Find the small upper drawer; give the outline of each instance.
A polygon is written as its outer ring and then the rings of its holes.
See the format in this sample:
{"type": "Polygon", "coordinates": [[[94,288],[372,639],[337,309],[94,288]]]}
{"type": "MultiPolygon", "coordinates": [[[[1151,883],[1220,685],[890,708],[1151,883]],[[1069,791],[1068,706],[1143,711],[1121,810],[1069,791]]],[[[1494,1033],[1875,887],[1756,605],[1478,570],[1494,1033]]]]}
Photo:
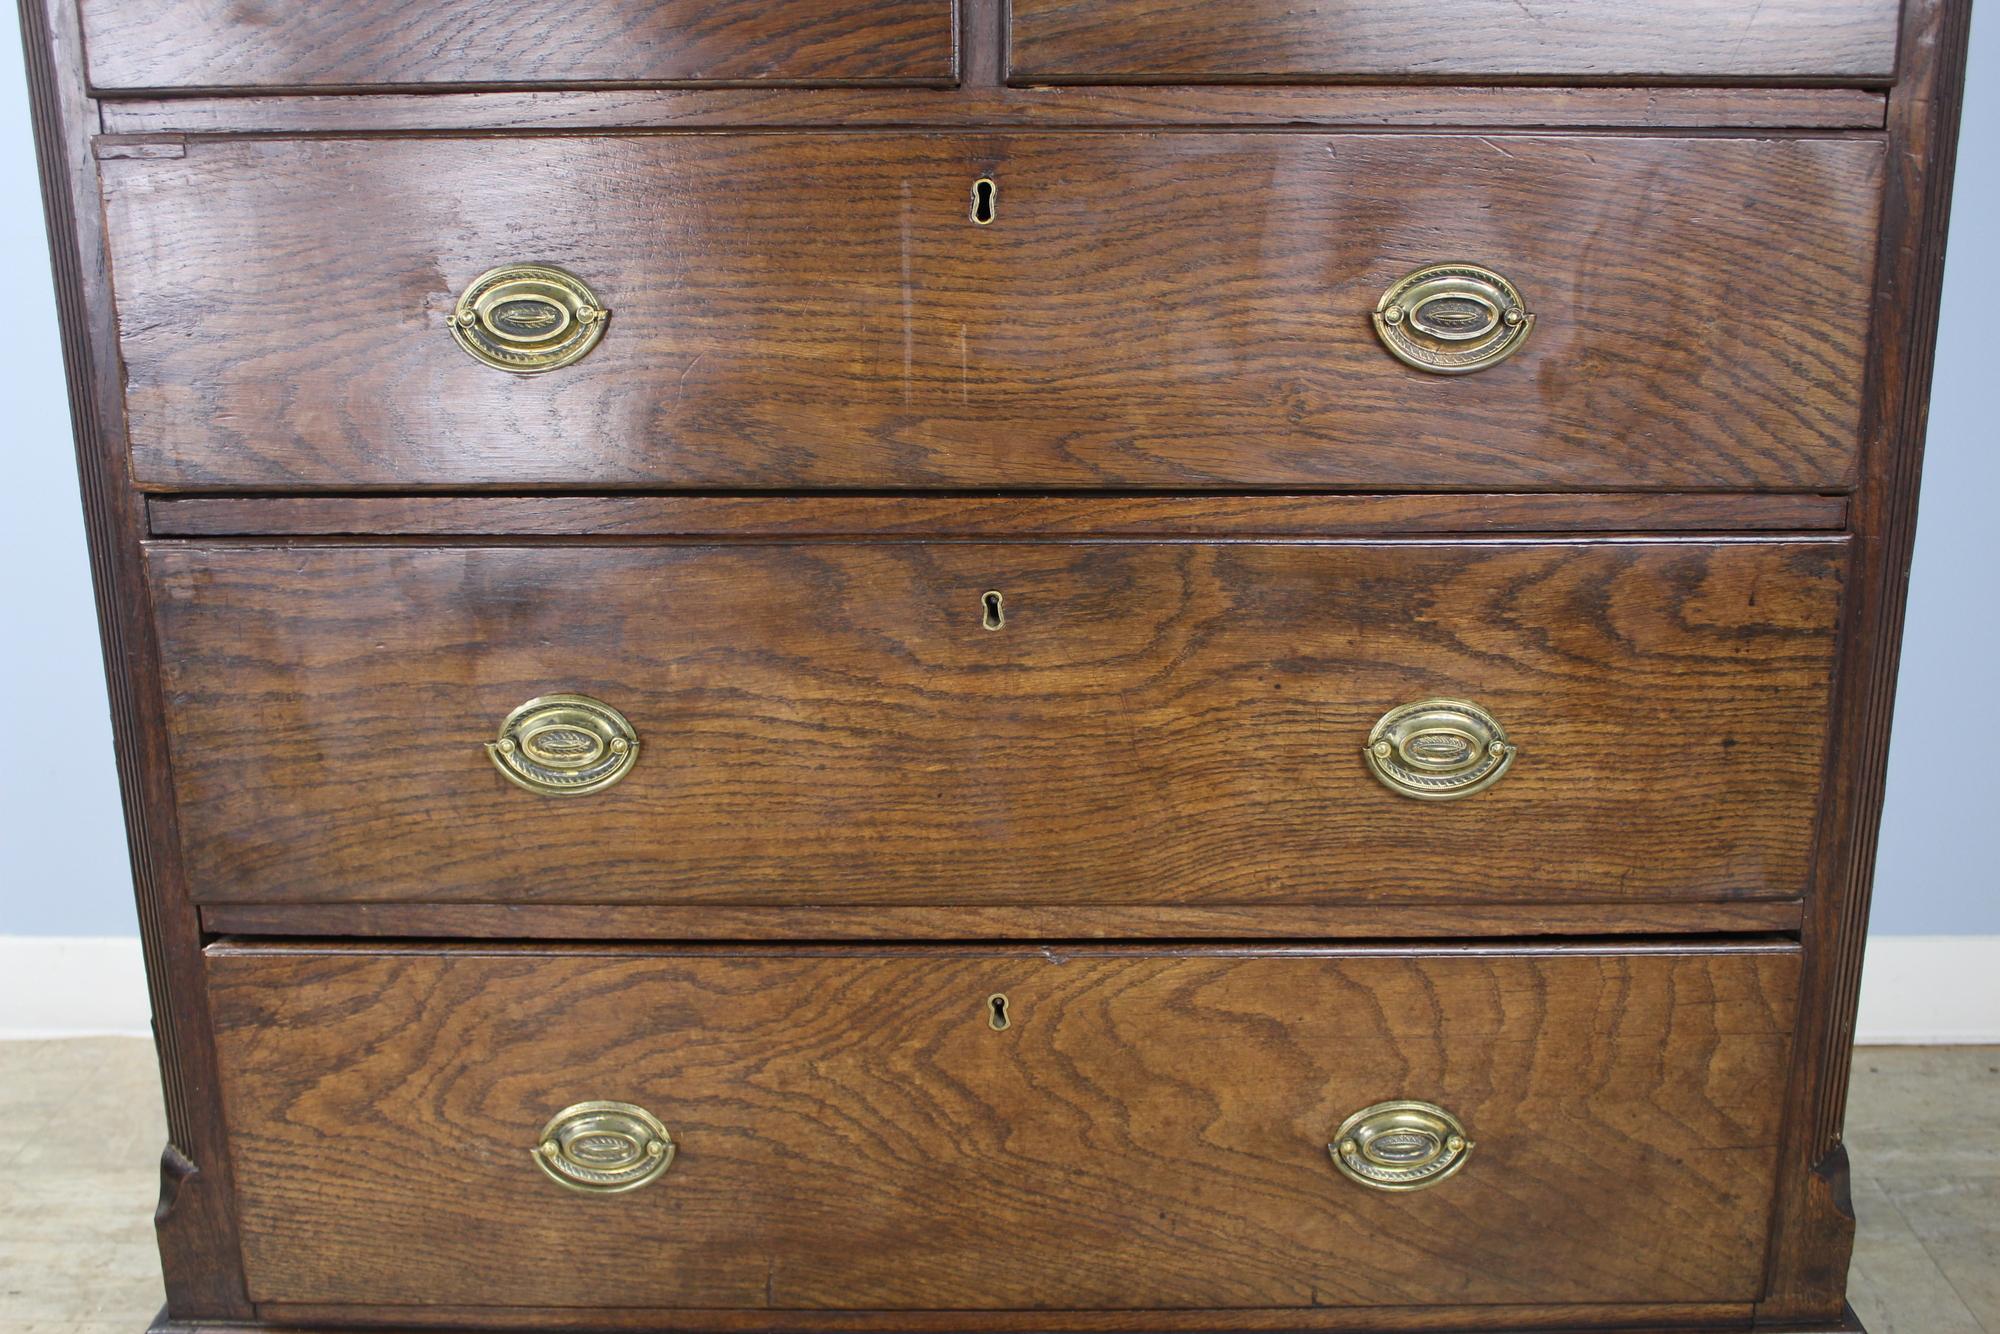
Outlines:
{"type": "Polygon", "coordinates": [[[1576,0],[1552,6],[1510,0],[1326,0],[1306,5],[1283,0],[1013,0],[1010,69],[1015,82],[1163,82],[1318,81],[1351,77],[1415,79],[1474,78],[1553,79],[1800,79],[1878,82],[1894,75],[1899,9],[1898,0],[1776,0],[1751,6],[1732,0],[1688,0],[1636,5],[1627,0],[1576,0]]]}
{"type": "Polygon", "coordinates": [[[101,93],[218,88],[300,89],[631,83],[873,82],[948,83],[955,74],[952,0],[574,0],[497,4],[474,0],[340,0],[276,0],[250,5],[213,0],[80,0],[90,84],[101,93]]]}
{"type": "MultiPolygon", "coordinates": [[[[814,488],[1840,489],[1851,483],[1858,442],[1884,147],[1866,139],[1188,132],[1002,136],[798,134],[194,142],[184,158],[103,162],[134,471],[147,488],[335,489],[467,486],[814,488]],[[1386,303],[1412,274],[1455,261],[1510,283],[1527,315],[1511,357],[1471,374],[1429,374],[1390,355],[1386,303]],[[510,336],[522,348],[568,347],[587,356],[534,376],[474,360],[458,336],[475,308],[542,322],[510,336]],[[481,275],[519,263],[566,269],[589,294],[564,307],[506,296],[481,275]],[[564,323],[594,301],[609,319],[564,323]]],[[[1412,324],[1482,312],[1479,302],[1411,300],[1412,324]]]]}

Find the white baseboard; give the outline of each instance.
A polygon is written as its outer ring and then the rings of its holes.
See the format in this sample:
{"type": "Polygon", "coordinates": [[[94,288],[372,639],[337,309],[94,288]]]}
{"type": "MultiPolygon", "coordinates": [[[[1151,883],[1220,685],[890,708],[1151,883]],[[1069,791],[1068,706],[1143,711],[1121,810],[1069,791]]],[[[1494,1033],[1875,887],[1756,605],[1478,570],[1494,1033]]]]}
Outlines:
{"type": "Polygon", "coordinates": [[[56,937],[0,936],[0,1039],[12,1039],[149,1034],[151,1010],[138,937],[56,937]]]}
{"type": "Polygon", "coordinates": [[[1981,1045],[2000,1043],[2000,936],[1874,936],[1867,942],[1857,1025],[1858,1044],[1981,1045]]]}
{"type": "MultiPolygon", "coordinates": [[[[1874,936],[1868,943],[1856,1039],[1863,1044],[2000,1044],[2000,936],[1874,936]]],[[[148,1034],[150,1011],[138,939],[0,936],[0,1039],[148,1034]]]]}

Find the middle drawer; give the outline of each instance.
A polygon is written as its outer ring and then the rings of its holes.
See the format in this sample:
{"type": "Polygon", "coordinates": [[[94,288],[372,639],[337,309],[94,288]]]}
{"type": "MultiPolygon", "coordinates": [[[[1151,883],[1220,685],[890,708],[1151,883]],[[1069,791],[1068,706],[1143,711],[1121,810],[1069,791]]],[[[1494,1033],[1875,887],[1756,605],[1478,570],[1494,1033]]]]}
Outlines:
{"type": "Polygon", "coordinates": [[[1822,764],[1844,539],[893,543],[405,547],[154,543],[147,554],[162,642],[172,764],[192,892],[201,903],[480,902],[929,906],[1656,902],[1794,899],[1804,894],[1822,764]],[[623,716],[635,752],[589,706],[523,705],[553,695],[584,695],[623,716]],[[502,773],[551,789],[607,775],[633,761],[617,782],[581,795],[537,796],[502,773]]]}
{"type": "Polygon", "coordinates": [[[812,134],[189,142],[184,155],[103,162],[136,479],[151,488],[561,487],[926,488],[1842,489],[1854,479],[1884,147],[1868,139],[1184,132],[1070,135],[812,134]],[[482,273],[518,263],[560,266],[585,284],[577,318],[482,273]],[[484,311],[508,331],[495,360],[518,368],[593,347],[576,363],[526,377],[479,363],[454,341],[484,311]],[[1461,370],[1469,348],[1512,355],[1473,374],[1431,374],[1396,359],[1384,340],[1461,370]],[[1517,301],[1488,281],[1403,284],[1436,265],[1471,266],[1515,288],[1517,301]],[[1525,341],[1492,337],[1505,316],[1525,341]]]}

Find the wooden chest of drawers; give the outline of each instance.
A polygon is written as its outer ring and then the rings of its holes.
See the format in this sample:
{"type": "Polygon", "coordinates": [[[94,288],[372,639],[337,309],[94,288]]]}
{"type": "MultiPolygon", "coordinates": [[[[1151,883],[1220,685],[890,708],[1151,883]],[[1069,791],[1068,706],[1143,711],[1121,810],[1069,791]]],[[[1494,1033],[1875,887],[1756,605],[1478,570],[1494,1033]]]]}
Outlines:
{"type": "Polygon", "coordinates": [[[158,1227],[169,1301],[160,1330],[1375,1331],[1852,1330],[1841,1122],[1918,474],[1969,4],[1964,0],[1578,3],[1236,0],[579,0],[551,3],[24,0],[52,246],[170,1126],[158,1227]]]}

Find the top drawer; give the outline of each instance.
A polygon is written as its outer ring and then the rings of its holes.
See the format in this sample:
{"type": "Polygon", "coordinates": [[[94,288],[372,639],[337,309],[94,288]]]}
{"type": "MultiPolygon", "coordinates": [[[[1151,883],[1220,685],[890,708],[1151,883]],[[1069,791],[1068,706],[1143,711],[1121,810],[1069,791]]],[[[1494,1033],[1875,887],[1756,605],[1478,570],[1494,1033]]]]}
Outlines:
{"type": "Polygon", "coordinates": [[[1185,82],[1322,81],[1347,77],[1563,79],[1800,79],[1877,82],[1894,75],[1898,0],[1773,0],[1753,6],[1730,0],[1684,0],[1635,6],[1627,0],[1577,0],[1531,7],[1516,0],[1326,0],[1302,6],[1294,0],[1235,0],[1227,5],[1185,0],[1013,0],[1010,71],[1015,82],[1185,82]]]}
{"type": "Polygon", "coordinates": [[[337,4],[282,0],[247,5],[227,0],[80,0],[90,84],[100,92],[239,87],[264,89],[611,83],[948,83],[955,74],[952,0],[562,0],[536,0],[498,5],[472,0],[344,0],[337,4]]]}
{"type": "MultiPolygon", "coordinates": [[[[201,141],[178,157],[106,160],[103,175],[135,477],[160,490],[456,487],[949,488],[1838,489],[1850,483],[1858,441],[1884,147],[1865,139],[1185,132],[1157,134],[820,134],[201,141]],[[1515,354],[1474,374],[1429,374],[1391,356],[1375,318],[1412,273],[1455,262],[1499,274],[1533,320],[1515,354]],[[569,271],[610,318],[560,324],[562,307],[529,299],[491,309],[524,320],[518,343],[587,351],[577,362],[526,376],[476,361],[455,337],[495,291],[480,275],[516,263],[569,271]]],[[[1485,310],[1477,302],[1411,298],[1405,327],[1485,310]]]]}

